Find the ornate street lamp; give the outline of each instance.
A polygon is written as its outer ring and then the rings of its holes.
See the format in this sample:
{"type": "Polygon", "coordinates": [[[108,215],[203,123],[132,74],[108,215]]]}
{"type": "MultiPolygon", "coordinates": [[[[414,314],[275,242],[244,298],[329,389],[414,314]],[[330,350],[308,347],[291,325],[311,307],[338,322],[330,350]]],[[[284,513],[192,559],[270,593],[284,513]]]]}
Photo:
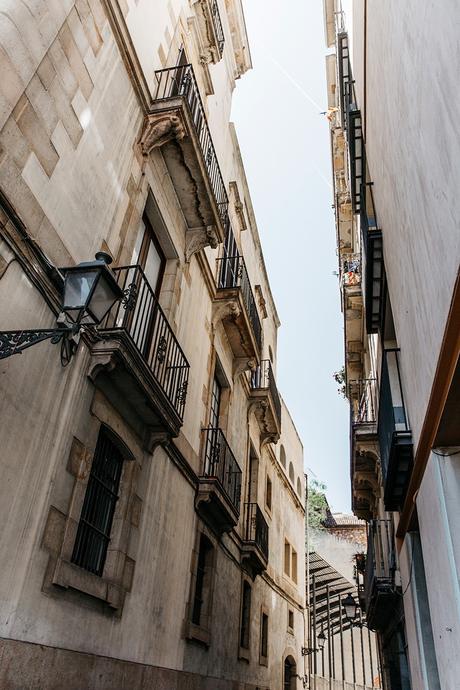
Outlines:
{"type": "Polygon", "coordinates": [[[317,647],[311,647],[313,648],[306,647],[302,647],[301,650],[302,655],[305,656],[309,655],[318,651],[321,651],[324,647],[326,639],[323,629],[322,629],[317,638],[317,647]]]}
{"type": "Polygon", "coordinates": [[[324,649],[325,644],[326,640],[326,636],[323,630],[324,629],[322,629],[318,636],[318,647],[320,651],[324,649]]]}
{"type": "Polygon", "coordinates": [[[348,593],[347,597],[344,600],[342,605],[347,619],[352,624],[356,618],[358,606],[355,601],[351,593],[348,593]]]}
{"type": "Polygon", "coordinates": [[[84,262],[72,267],[60,269],[64,276],[64,291],[62,309],[57,321],[59,327],[51,329],[44,329],[9,331],[0,332],[0,360],[19,353],[37,343],[49,339],[54,344],[61,342],[61,361],[63,365],[67,364],[75,350],[78,342],[78,334],[84,327],[94,327],[101,323],[116,301],[120,300],[124,294],[108,266],[111,262],[111,256],[103,252],[98,252],[94,261],[84,262]]]}

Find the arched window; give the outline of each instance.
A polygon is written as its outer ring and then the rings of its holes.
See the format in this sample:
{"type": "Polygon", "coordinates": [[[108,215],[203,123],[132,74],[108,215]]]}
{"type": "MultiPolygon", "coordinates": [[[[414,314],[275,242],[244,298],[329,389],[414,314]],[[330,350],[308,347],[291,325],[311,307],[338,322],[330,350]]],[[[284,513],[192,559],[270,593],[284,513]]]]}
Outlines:
{"type": "Polygon", "coordinates": [[[286,455],[285,450],[283,445],[281,445],[280,448],[280,461],[283,467],[286,468],[286,455]]]}
{"type": "Polygon", "coordinates": [[[302,498],[302,487],[300,477],[298,477],[297,480],[297,492],[300,498],[302,498]]]}
{"type": "Polygon", "coordinates": [[[292,484],[294,484],[295,478],[294,472],[294,468],[292,462],[290,462],[289,465],[289,478],[292,484]]]}
{"type": "Polygon", "coordinates": [[[284,684],[283,686],[284,690],[294,690],[296,683],[296,673],[297,673],[295,661],[292,656],[288,656],[285,660],[284,665],[284,684]]]}

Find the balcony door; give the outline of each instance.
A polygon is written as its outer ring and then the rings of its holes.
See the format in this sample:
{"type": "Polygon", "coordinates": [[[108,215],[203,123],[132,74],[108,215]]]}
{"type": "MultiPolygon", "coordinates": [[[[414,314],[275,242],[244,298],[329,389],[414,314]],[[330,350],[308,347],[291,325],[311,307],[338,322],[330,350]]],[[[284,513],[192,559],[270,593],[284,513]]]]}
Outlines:
{"type": "Polygon", "coordinates": [[[148,282],[156,297],[158,297],[160,292],[166,261],[164,254],[159,244],[149,220],[145,213],[137,236],[132,259],[132,264],[136,264],[141,267],[148,282]]]}
{"type": "Polygon", "coordinates": [[[212,386],[209,419],[209,426],[210,430],[207,436],[207,440],[205,458],[205,469],[207,474],[212,475],[216,473],[216,466],[220,459],[220,447],[219,424],[220,411],[222,392],[222,387],[216,376],[214,376],[212,386]]]}
{"type": "Polygon", "coordinates": [[[131,261],[133,274],[129,282],[136,296],[134,308],[126,315],[125,327],[130,332],[143,356],[150,362],[152,351],[152,347],[165,349],[163,341],[165,335],[159,333],[157,323],[158,302],[166,261],[165,256],[159,244],[147,215],[144,213],[136,240],[131,261]]]}

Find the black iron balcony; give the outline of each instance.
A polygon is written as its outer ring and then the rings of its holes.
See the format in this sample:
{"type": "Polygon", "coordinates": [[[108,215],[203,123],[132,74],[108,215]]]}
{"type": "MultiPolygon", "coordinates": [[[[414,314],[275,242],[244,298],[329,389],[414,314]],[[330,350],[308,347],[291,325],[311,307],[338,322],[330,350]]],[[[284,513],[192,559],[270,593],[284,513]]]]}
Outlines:
{"type": "Polygon", "coordinates": [[[377,437],[377,382],[375,378],[362,380],[350,381],[348,385],[348,393],[351,409],[350,456],[352,491],[352,502],[353,512],[359,517],[367,520],[371,518],[378,502],[379,493],[378,474],[378,458],[376,453],[377,437]]]}
{"type": "Polygon", "coordinates": [[[369,378],[349,382],[348,386],[349,396],[352,402],[353,412],[353,425],[358,428],[366,426],[371,426],[376,425],[377,419],[377,382],[375,378],[369,378]]]}
{"type": "Polygon", "coordinates": [[[375,631],[383,631],[390,621],[394,620],[400,601],[400,592],[395,582],[396,558],[393,522],[389,520],[371,520],[368,526],[368,544],[364,576],[364,602],[368,627],[375,631]]]}
{"type": "Polygon", "coordinates": [[[249,375],[250,398],[261,403],[255,407],[255,413],[261,428],[263,436],[271,441],[276,443],[279,439],[281,428],[281,400],[278,391],[272,366],[270,360],[262,360],[260,364],[249,375]]]}
{"type": "Polygon", "coordinates": [[[249,571],[253,578],[265,570],[267,566],[269,553],[269,528],[261,510],[256,503],[247,503],[245,506],[245,526],[244,539],[242,547],[242,554],[244,565],[249,571]]]}
{"type": "Polygon", "coordinates": [[[140,146],[146,156],[154,147],[161,148],[165,164],[168,170],[190,232],[203,232],[204,242],[216,247],[217,242],[223,241],[228,217],[228,198],[199,91],[192,66],[188,64],[155,71],[155,80],[154,101],[146,120],[140,146]],[[205,241],[207,235],[209,242],[205,241]]]}
{"type": "Polygon", "coordinates": [[[231,305],[231,312],[222,314],[222,321],[235,357],[247,357],[254,358],[259,361],[262,338],[262,329],[255,300],[244,260],[241,255],[223,257],[217,260],[217,283],[216,304],[231,305]]]}
{"type": "Polygon", "coordinates": [[[362,127],[362,119],[360,110],[356,109],[350,109],[348,115],[348,139],[349,151],[350,173],[350,185],[352,208],[355,213],[359,213],[361,205],[361,186],[364,180],[365,172],[365,151],[362,127]]]}
{"type": "Polygon", "coordinates": [[[348,43],[348,34],[345,32],[339,32],[337,36],[337,61],[338,69],[339,99],[340,105],[342,126],[344,130],[348,130],[348,114],[354,103],[354,91],[348,43]]]}
{"type": "Polygon", "coordinates": [[[221,429],[211,427],[203,429],[204,438],[203,471],[199,479],[199,485],[195,503],[197,510],[203,519],[209,523],[214,530],[220,533],[230,531],[238,522],[240,507],[242,472],[221,429]]]}
{"type": "Polygon", "coordinates": [[[399,349],[386,349],[383,354],[380,388],[378,427],[381,463],[384,482],[384,502],[387,510],[395,510],[402,509],[413,465],[413,449],[412,436],[405,409],[399,361],[399,349]]]}
{"type": "Polygon", "coordinates": [[[212,22],[214,31],[216,38],[217,45],[220,57],[222,56],[225,40],[221,19],[218,7],[217,0],[212,0],[211,5],[211,10],[212,22]]]}
{"type": "Polygon", "coordinates": [[[362,240],[365,279],[364,284],[364,293],[366,316],[366,328],[368,333],[376,333],[382,323],[384,292],[384,269],[382,232],[377,226],[376,216],[373,201],[372,186],[364,183],[361,187],[360,221],[362,240]]]}
{"type": "Polygon", "coordinates": [[[135,265],[115,268],[113,272],[125,295],[124,299],[113,307],[100,326],[102,337],[92,344],[93,361],[90,374],[96,384],[137,430],[155,430],[164,429],[177,436],[183,419],[189,372],[189,364],[141,267],[135,265]]]}

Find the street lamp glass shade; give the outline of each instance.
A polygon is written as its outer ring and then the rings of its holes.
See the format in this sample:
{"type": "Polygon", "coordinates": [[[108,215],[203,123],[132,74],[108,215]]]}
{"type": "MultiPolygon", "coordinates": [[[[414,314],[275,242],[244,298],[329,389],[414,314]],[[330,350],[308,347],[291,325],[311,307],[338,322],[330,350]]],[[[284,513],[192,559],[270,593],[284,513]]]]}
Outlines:
{"type": "Polygon", "coordinates": [[[63,310],[76,324],[84,321],[88,323],[99,324],[117,300],[121,298],[123,294],[107,264],[110,257],[106,257],[100,252],[94,261],[81,263],[75,266],[64,270],[65,274],[63,310]]]}
{"type": "Polygon", "coordinates": [[[349,593],[343,602],[343,607],[346,616],[349,621],[353,621],[356,617],[357,613],[357,609],[358,607],[351,593],[349,593]]]}
{"type": "Polygon", "coordinates": [[[322,629],[318,636],[317,641],[319,650],[321,650],[323,649],[325,644],[326,638],[325,634],[323,630],[322,629]]]}

